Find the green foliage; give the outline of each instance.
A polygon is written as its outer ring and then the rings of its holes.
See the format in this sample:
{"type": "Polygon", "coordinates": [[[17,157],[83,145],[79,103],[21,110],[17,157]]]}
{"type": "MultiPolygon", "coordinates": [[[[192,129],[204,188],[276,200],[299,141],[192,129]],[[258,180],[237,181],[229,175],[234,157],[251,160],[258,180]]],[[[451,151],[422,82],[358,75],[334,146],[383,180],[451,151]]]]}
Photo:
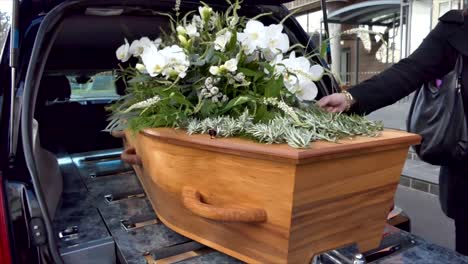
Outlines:
{"type": "MultiPolygon", "coordinates": [[[[247,29],[250,24],[254,40],[256,33],[260,34],[267,29],[261,22],[250,23],[246,17],[239,17],[237,12],[240,8],[239,1],[235,1],[224,13],[218,13],[203,3],[199,17],[196,11],[192,11],[181,17],[177,8],[175,17],[167,13],[159,14],[169,18],[171,32],[164,32],[156,47],[156,42],[147,38],[134,41],[144,50],[138,54],[132,42],[122,45],[117,51],[117,56],[124,62],[132,49],[133,56],[138,58],[140,64],[120,69],[118,76],[126,81],[128,94],[109,108],[112,112],[111,121],[107,129],[126,128],[136,131],[150,127],[174,127],[187,129],[188,133],[207,133],[211,130],[217,131],[218,135],[226,137],[234,136],[251,138],[267,144],[286,143],[296,148],[305,148],[313,141],[319,139],[334,141],[340,138],[358,135],[374,136],[382,129],[381,125],[367,121],[364,117],[330,114],[303,100],[313,100],[313,90],[304,93],[302,89],[314,89],[313,81],[319,79],[322,73],[313,74],[309,58],[320,54],[311,54],[297,57],[286,53],[296,49],[299,54],[303,54],[303,46],[298,43],[290,46],[281,24],[268,28],[277,38],[263,38],[264,43],[249,46],[251,38],[246,41],[247,29]],[[300,102],[308,107],[302,110],[300,102]],[[274,46],[277,41],[283,46],[274,46]],[[300,97],[306,95],[311,97],[300,97]]],[[[256,18],[272,14],[259,14],[256,18]]]]}
{"type": "MultiPolygon", "coordinates": [[[[363,117],[355,115],[332,114],[324,111],[316,106],[312,106],[305,109],[295,109],[299,120],[287,115],[282,116],[274,115],[268,116],[271,118],[260,121],[250,119],[250,114],[246,110],[239,118],[234,118],[229,116],[209,117],[202,119],[190,119],[186,127],[189,134],[208,134],[210,130],[216,131],[218,136],[223,137],[234,136],[250,138],[263,143],[270,144],[277,144],[286,143],[292,147],[297,148],[309,148],[312,141],[319,140],[323,140],[333,142],[337,142],[339,139],[357,136],[377,136],[383,128],[382,124],[369,121],[363,117]]],[[[259,108],[265,116],[268,114],[266,103],[259,108]]]]}

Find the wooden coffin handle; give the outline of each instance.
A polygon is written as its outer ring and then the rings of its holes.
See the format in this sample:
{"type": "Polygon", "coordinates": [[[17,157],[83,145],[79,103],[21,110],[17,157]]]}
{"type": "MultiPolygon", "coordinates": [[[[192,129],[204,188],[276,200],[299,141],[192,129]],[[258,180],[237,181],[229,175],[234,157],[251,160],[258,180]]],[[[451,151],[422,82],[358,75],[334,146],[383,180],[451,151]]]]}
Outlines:
{"type": "Polygon", "coordinates": [[[136,151],[134,147],[128,147],[122,152],[121,156],[121,160],[129,164],[134,165],[142,165],[142,163],[141,159],[136,153],[136,151]]]}
{"type": "Polygon", "coordinates": [[[266,221],[267,217],[266,211],[264,209],[254,208],[232,208],[218,207],[204,203],[201,199],[201,195],[194,187],[185,186],[182,190],[182,198],[184,206],[193,213],[201,217],[213,220],[219,221],[234,222],[257,223],[266,221]]]}
{"type": "Polygon", "coordinates": [[[122,130],[112,130],[110,133],[113,137],[118,138],[122,138],[122,140],[125,136],[125,132],[122,130]]]}

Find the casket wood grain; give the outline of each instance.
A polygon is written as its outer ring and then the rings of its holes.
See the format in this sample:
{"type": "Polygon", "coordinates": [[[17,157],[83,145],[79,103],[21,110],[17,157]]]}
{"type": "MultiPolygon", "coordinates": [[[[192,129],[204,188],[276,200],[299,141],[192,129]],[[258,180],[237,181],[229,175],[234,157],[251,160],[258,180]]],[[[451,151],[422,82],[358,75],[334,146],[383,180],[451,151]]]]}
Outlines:
{"type": "Polygon", "coordinates": [[[419,143],[419,136],[397,131],[385,131],[377,138],[357,138],[336,143],[315,142],[310,149],[298,150],[285,145],[265,145],[238,138],[211,138],[205,135],[187,135],[184,131],[165,128],[143,130],[137,136],[127,132],[127,145],[134,147],[144,166],[134,166],[159,218],[171,229],[208,246],[250,263],[308,263],[313,255],[356,242],[362,251],[373,249],[379,245],[388,213],[410,145],[419,143]]]}

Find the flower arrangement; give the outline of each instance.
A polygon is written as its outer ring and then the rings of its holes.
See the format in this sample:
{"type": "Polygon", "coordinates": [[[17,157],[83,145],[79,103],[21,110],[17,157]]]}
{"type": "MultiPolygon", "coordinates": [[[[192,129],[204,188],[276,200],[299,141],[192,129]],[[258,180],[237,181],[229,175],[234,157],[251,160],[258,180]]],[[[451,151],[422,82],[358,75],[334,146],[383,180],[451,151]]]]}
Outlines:
{"type": "Polygon", "coordinates": [[[312,62],[311,58],[318,54],[304,54],[304,46],[297,44],[291,45],[282,23],[265,25],[259,20],[265,13],[252,18],[237,15],[241,5],[236,0],[223,12],[215,12],[207,3],[181,17],[176,3],[176,16],[164,14],[170,20],[171,31],[154,40],[145,37],[125,43],[116,50],[116,56],[120,61],[139,60],[135,65],[121,69],[121,77],[126,80],[128,94],[111,107],[113,114],[107,130],[128,128],[135,130],[151,127],[172,127],[186,129],[189,134],[203,133],[224,137],[243,136],[265,143],[286,143],[295,148],[307,148],[313,140],[335,141],[343,137],[351,137],[359,135],[376,136],[383,125],[366,120],[362,116],[327,113],[316,106],[314,101],[318,94],[317,82],[326,74],[331,74],[323,66],[312,62]]]}

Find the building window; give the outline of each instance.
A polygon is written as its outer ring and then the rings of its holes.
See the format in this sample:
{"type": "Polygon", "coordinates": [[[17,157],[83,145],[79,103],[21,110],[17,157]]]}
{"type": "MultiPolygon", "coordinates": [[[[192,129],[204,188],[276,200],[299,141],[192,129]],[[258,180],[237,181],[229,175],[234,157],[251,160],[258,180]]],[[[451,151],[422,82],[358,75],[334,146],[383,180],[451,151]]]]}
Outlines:
{"type": "Polygon", "coordinates": [[[438,17],[442,16],[443,15],[450,10],[450,2],[448,1],[444,2],[440,2],[439,5],[439,12],[438,17]]]}
{"type": "Polygon", "coordinates": [[[351,81],[351,52],[349,48],[347,49],[342,49],[341,54],[340,63],[341,61],[340,70],[341,75],[340,73],[341,82],[345,85],[350,85],[351,81]]]}

